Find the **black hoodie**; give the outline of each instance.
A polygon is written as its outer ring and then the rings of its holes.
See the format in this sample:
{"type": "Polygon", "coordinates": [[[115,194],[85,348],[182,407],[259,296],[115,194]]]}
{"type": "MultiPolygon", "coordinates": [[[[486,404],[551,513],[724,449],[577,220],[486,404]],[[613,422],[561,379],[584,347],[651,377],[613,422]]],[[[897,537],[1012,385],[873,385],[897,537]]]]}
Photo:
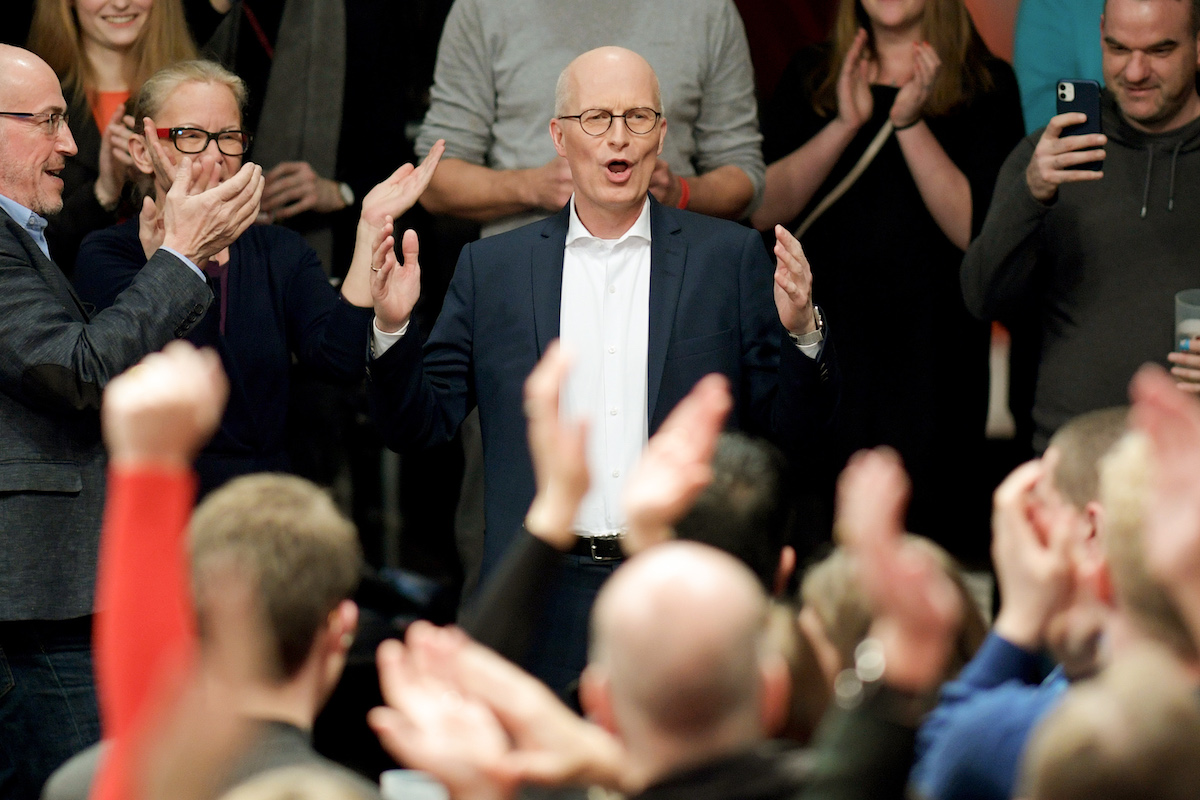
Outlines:
{"type": "Polygon", "coordinates": [[[1200,288],[1200,118],[1168,133],[1146,134],[1126,122],[1111,94],[1104,93],[1101,130],[1109,137],[1101,181],[1064,184],[1053,202],[1044,205],[1030,195],[1024,175],[1042,131],[1025,138],[1004,163],[983,229],[966,253],[961,274],[965,303],[976,316],[988,319],[1035,310],[1041,322],[1042,342],[1033,412],[1035,449],[1042,452],[1054,430],[1081,412],[1127,403],[1127,384],[1139,365],[1148,361],[1163,363],[1174,344],[1174,294],[1183,289],[1200,288]]]}

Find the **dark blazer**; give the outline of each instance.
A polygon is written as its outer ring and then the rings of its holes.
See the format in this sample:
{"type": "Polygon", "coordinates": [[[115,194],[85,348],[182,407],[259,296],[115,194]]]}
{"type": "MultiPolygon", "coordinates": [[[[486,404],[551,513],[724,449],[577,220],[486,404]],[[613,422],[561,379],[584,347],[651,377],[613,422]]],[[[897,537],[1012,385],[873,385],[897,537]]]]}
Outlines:
{"type": "MultiPolygon", "coordinates": [[[[485,573],[496,563],[519,528],[535,490],[522,407],[523,382],[559,330],[562,275],[569,208],[550,218],[467,246],[461,255],[440,315],[422,352],[414,329],[369,366],[371,393],[386,443],[396,449],[448,440],[471,408],[479,405],[485,465],[485,573]]],[[[808,358],[791,343],[778,319],[772,292],[774,267],[757,233],[734,223],[665,207],[652,200],[647,406],[650,433],[654,432],[672,409],[705,373],[720,372],[729,377],[736,402],[729,425],[768,437],[793,454],[800,452],[834,412],[838,383],[831,344],[828,336],[819,362],[808,358]]]]}
{"type": "Polygon", "coordinates": [[[104,496],[104,454],[99,435],[98,412],[102,390],[108,380],[144,356],[184,333],[201,318],[211,299],[211,291],[183,262],[163,250],[156,254],[112,308],[92,316],[78,299],[63,273],[43,254],[25,230],[0,209],[0,620],[63,619],[90,614],[92,606],[100,522],[104,496]]]}

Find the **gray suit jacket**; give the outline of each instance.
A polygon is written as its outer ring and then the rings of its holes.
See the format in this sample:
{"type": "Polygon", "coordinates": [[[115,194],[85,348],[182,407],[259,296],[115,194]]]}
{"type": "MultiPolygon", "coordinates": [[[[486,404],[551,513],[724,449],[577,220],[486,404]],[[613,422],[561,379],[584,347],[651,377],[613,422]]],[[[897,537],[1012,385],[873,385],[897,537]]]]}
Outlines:
{"type": "Polygon", "coordinates": [[[0,620],[67,619],[92,612],[100,521],[103,506],[105,458],[99,434],[98,412],[102,390],[108,380],[146,355],[187,332],[203,315],[213,295],[184,262],[160,250],[112,307],[92,316],[77,297],[63,273],[43,254],[25,230],[0,209],[0,620]]]}

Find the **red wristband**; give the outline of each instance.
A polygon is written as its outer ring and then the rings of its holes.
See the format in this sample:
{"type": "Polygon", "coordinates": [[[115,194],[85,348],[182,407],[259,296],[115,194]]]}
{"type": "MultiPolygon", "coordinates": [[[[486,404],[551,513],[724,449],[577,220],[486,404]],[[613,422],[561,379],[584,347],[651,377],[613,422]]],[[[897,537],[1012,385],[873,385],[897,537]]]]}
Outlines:
{"type": "Polygon", "coordinates": [[[682,210],[687,208],[690,198],[690,187],[687,179],[683,177],[679,177],[681,191],[680,198],[677,205],[677,208],[682,210]]]}

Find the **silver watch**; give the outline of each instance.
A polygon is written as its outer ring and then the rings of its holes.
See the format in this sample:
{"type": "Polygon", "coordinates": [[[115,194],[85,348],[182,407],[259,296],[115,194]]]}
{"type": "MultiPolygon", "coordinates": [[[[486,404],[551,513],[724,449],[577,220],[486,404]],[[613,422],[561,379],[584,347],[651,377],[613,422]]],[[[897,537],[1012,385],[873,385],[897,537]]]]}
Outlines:
{"type": "Polygon", "coordinates": [[[355,197],[354,192],[348,184],[344,182],[338,182],[338,191],[346,207],[351,207],[354,205],[355,197]]]}
{"type": "Polygon", "coordinates": [[[814,315],[815,329],[809,333],[799,334],[788,332],[791,339],[798,346],[807,346],[819,344],[824,340],[824,321],[819,307],[814,306],[814,315]]]}

